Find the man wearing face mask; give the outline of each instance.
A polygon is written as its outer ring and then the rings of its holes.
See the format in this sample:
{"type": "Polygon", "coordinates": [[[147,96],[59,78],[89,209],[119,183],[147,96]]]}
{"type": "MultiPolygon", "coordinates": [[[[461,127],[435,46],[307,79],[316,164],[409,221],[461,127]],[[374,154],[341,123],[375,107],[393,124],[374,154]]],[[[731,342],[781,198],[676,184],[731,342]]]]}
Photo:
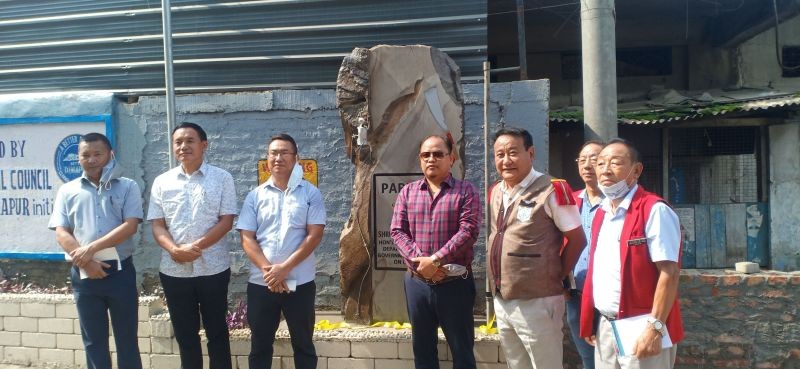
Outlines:
{"type": "Polygon", "coordinates": [[[73,264],[71,279],[86,356],[86,367],[93,369],[112,368],[109,346],[109,313],[117,351],[117,366],[122,369],[141,369],[142,365],[137,341],[138,305],[136,282],[136,273],[131,257],[134,247],[131,237],[135,234],[143,217],[141,191],[135,181],[120,176],[108,138],[97,132],[81,136],[78,148],[79,163],[84,172],[80,177],[61,186],[58,191],[48,227],[55,230],[57,242],[71,258],[73,264]]]}
{"type": "Polygon", "coordinates": [[[396,198],[391,224],[391,236],[408,269],[404,279],[407,307],[412,328],[412,345],[416,369],[439,368],[437,347],[438,339],[437,327],[441,326],[452,354],[454,369],[474,369],[476,365],[474,354],[474,327],[473,308],[476,290],[472,274],[473,247],[478,237],[482,220],[481,200],[476,189],[471,183],[453,178],[450,170],[455,161],[452,141],[447,137],[432,135],[423,140],[419,149],[419,163],[425,177],[404,186],[396,198]]]}
{"type": "Polygon", "coordinates": [[[270,138],[267,150],[268,166],[271,178],[250,192],[244,202],[236,228],[240,231],[242,247],[250,261],[250,276],[247,288],[247,317],[251,331],[251,350],[248,358],[250,369],[265,369],[271,367],[275,334],[279,326],[281,313],[285,318],[290,333],[293,352],[294,369],[316,369],[318,360],[313,340],[316,289],[315,280],[316,265],[314,251],[321,241],[326,221],[326,215],[322,194],[314,185],[303,179],[303,169],[298,163],[298,149],[295,141],[289,134],[281,133],[270,138]]]}
{"type": "Polygon", "coordinates": [[[563,280],[569,275],[586,243],[579,214],[569,186],[566,182],[536,171],[533,167],[534,151],[532,136],[524,129],[506,127],[496,133],[493,148],[496,168],[502,180],[490,190],[490,234],[487,246],[487,265],[494,296],[494,305],[501,342],[509,369],[561,368],[563,363],[563,320],[565,309],[563,280]]]}
{"type": "Polygon", "coordinates": [[[676,345],[684,336],[677,295],[678,290],[681,234],[677,215],[664,200],[637,184],[643,168],[638,152],[630,142],[622,139],[614,139],[609,142],[598,155],[596,170],[599,186],[605,197],[593,221],[589,267],[582,300],[581,336],[595,346],[595,367],[600,368],[664,369],[673,367],[676,355],[676,345]],[[646,317],[646,328],[639,334],[632,351],[624,356],[619,355],[611,321],[638,316],[646,317]],[[673,346],[662,349],[662,338],[668,334],[673,346]],[[599,324],[595,329],[595,311],[600,313],[599,324]]]}

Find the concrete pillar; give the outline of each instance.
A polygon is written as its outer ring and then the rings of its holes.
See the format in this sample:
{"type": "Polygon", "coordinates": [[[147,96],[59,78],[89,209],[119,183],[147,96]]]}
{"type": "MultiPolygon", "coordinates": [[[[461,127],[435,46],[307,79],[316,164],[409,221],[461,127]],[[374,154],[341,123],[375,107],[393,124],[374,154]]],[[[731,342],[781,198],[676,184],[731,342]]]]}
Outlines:
{"type": "Polygon", "coordinates": [[[583,83],[584,127],[584,138],[604,140],[617,136],[617,95],[616,64],[615,15],[614,0],[581,0],[582,73],[583,83]]]}
{"type": "Polygon", "coordinates": [[[795,271],[800,270],[800,247],[797,241],[797,229],[800,229],[800,214],[797,210],[800,205],[800,149],[797,144],[800,139],[800,118],[787,119],[787,124],[769,126],[770,176],[769,196],[770,216],[770,245],[771,269],[783,271],[795,271]]]}

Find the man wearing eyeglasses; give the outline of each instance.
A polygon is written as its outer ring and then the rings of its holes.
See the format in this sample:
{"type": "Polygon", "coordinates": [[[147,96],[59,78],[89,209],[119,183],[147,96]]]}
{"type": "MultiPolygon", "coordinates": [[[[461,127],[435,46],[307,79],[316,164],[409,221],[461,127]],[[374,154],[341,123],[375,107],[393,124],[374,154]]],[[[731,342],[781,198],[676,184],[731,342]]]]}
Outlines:
{"type": "Polygon", "coordinates": [[[237,210],[234,183],[230,173],[205,161],[205,154],[208,147],[207,133],[196,123],[185,122],[178,125],[172,132],[172,148],[180,165],[158,176],[153,183],[147,217],[151,224],[155,241],[163,248],[159,274],[179,349],[182,369],[199,369],[203,367],[202,353],[199,332],[201,318],[207,341],[207,347],[210,369],[231,369],[229,333],[226,321],[228,286],[230,278],[230,264],[229,247],[224,237],[231,229],[237,210]]]}
{"type": "MultiPolygon", "coordinates": [[[[588,244],[591,237],[591,223],[601,201],[604,197],[598,186],[595,168],[597,157],[604,145],[599,141],[589,140],[582,146],[577,159],[575,159],[580,176],[585,185],[584,189],[573,192],[581,218],[582,227],[588,244]]],[[[570,295],[566,303],[567,320],[572,338],[583,364],[584,369],[594,369],[594,347],[580,337],[581,298],[589,261],[589,248],[585,246],[573,270],[575,286],[570,291],[570,295]]]]}
{"type": "Polygon", "coordinates": [[[454,179],[449,171],[454,163],[453,144],[448,138],[434,135],[426,138],[420,145],[419,154],[420,166],[425,178],[406,184],[396,198],[391,225],[391,236],[408,269],[404,279],[407,307],[412,328],[412,345],[416,369],[438,368],[438,339],[437,328],[441,326],[452,354],[454,369],[475,369],[473,307],[476,291],[472,274],[473,246],[477,239],[482,218],[481,200],[475,187],[470,182],[454,179]]]}
{"type": "Polygon", "coordinates": [[[638,150],[629,142],[623,139],[613,139],[600,151],[595,168],[599,188],[605,196],[593,221],[589,265],[582,299],[581,336],[595,346],[595,363],[597,368],[610,369],[665,369],[674,367],[677,344],[684,336],[678,298],[681,234],[678,216],[662,198],[646,190],[636,183],[644,170],[638,150]],[[629,335],[621,335],[613,325],[615,320],[634,317],[644,320],[641,332],[629,331],[629,335]],[[623,343],[623,336],[637,337],[631,347],[623,343]],[[663,341],[671,341],[672,345],[666,348],[663,341]]]}
{"type": "Polygon", "coordinates": [[[287,323],[294,352],[294,367],[300,369],[316,369],[317,357],[312,337],[315,320],[315,300],[316,292],[315,277],[316,267],[314,251],[321,241],[326,221],[326,215],[321,191],[303,178],[303,171],[298,162],[298,152],[295,140],[284,132],[271,138],[268,147],[268,168],[271,175],[267,181],[250,192],[243,205],[236,227],[240,231],[242,246],[251,263],[247,292],[248,306],[247,317],[251,330],[251,351],[248,359],[250,368],[271,368],[274,341],[282,313],[287,323]]]}
{"type": "Polygon", "coordinates": [[[490,191],[490,234],[487,246],[487,264],[494,294],[494,305],[501,342],[509,369],[562,368],[563,353],[564,280],[573,268],[585,244],[585,238],[581,225],[581,220],[569,187],[565,181],[556,179],[533,169],[534,150],[530,133],[523,129],[508,127],[496,132],[493,146],[496,169],[502,180],[490,191]]]}

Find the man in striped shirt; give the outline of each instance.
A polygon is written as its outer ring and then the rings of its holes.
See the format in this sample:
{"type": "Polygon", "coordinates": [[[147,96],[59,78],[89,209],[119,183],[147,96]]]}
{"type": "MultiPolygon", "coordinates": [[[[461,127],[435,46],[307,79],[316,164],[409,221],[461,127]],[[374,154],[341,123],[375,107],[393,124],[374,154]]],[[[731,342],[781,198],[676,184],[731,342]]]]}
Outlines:
{"type": "Polygon", "coordinates": [[[472,274],[473,247],[477,239],[482,219],[481,199],[475,187],[468,182],[454,179],[449,171],[455,161],[452,142],[445,137],[429,136],[420,145],[419,156],[424,178],[405,185],[396,198],[391,225],[391,235],[408,268],[404,281],[408,311],[412,328],[412,344],[416,369],[438,368],[437,327],[441,326],[452,353],[454,369],[475,368],[473,307],[476,290],[472,274]]]}

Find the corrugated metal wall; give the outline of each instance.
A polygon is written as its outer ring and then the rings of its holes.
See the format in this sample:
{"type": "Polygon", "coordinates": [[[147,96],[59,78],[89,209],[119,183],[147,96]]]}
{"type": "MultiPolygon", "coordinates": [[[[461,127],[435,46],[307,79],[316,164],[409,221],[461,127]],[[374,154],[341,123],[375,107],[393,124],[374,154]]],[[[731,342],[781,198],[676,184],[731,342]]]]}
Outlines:
{"type": "MultiPolygon", "coordinates": [[[[233,2],[172,0],[172,10],[175,86],[178,91],[256,89],[282,87],[333,86],[342,57],[356,47],[369,47],[379,44],[424,44],[438,47],[449,54],[459,65],[464,79],[478,79],[481,75],[481,62],[487,57],[486,0],[264,0],[233,2]]],[[[0,93],[41,91],[99,89],[128,93],[150,93],[164,88],[161,4],[160,0],[0,0],[0,93]]]]}

